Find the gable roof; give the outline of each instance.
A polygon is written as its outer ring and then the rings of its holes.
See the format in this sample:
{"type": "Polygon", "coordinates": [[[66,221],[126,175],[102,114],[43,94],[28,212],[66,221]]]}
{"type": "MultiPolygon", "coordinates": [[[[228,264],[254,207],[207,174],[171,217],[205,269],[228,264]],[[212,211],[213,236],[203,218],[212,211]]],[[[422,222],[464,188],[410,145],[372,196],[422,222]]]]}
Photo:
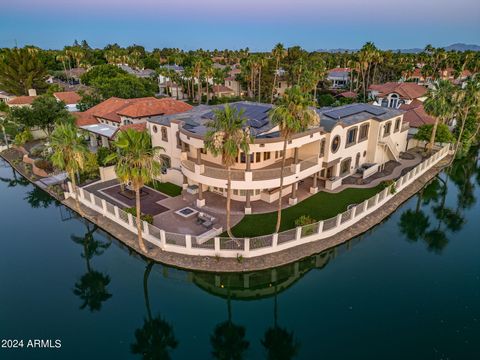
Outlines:
{"type": "Polygon", "coordinates": [[[34,100],[35,100],[37,96],[19,96],[12,99],[7,102],[8,105],[31,105],[34,100]]]}
{"type": "Polygon", "coordinates": [[[55,92],[53,93],[54,97],[68,105],[79,104],[77,103],[81,101],[81,96],[77,93],[73,91],[66,91],[62,92],[55,92]]]}
{"type": "Polygon", "coordinates": [[[414,83],[408,82],[401,83],[393,82],[386,82],[388,83],[370,85],[369,90],[377,91],[379,94],[377,95],[381,97],[393,93],[398,94],[401,98],[408,99],[413,99],[418,98],[423,96],[427,94],[427,89],[423,86],[414,83]]]}
{"type": "Polygon", "coordinates": [[[411,104],[402,104],[400,107],[401,110],[406,110],[404,117],[404,121],[408,122],[411,128],[417,128],[423,125],[434,124],[435,122],[435,118],[427,114],[424,109],[423,103],[417,100],[413,100],[411,104]]]}

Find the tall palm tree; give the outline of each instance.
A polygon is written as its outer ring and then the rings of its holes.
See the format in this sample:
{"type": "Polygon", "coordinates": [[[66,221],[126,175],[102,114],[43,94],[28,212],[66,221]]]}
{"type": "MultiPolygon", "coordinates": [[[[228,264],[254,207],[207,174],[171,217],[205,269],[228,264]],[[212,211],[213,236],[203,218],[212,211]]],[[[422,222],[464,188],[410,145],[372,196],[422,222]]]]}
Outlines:
{"type": "Polygon", "coordinates": [[[427,113],[435,118],[435,122],[433,126],[430,141],[428,145],[429,152],[433,150],[436,134],[439,122],[443,123],[453,114],[454,106],[453,108],[452,96],[454,89],[453,85],[448,80],[440,80],[435,82],[433,86],[429,91],[426,99],[424,103],[424,108],[427,113]]]}
{"type": "Polygon", "coordinates": [[[201,79],[203,67],[204,66],[202,57],[198,57],[194,59],[193,64],[193,73],[195,76],[197,80],[198,94],[198,104],[201,104],[202,100],[202,83],[201,79]]]}
{"type": "Polygon", "coordinates": [[[257,63],[258,67],[258,102],[261,102],[261,84],[262,68],[266,67],[268,64],[268,60],[265,56],[261,55],[259,55],[257,63]]]}
{"type": "Polygon", "coordinates": [[[75,195],[76,208],[78,213],[83,216],[83,212],[80,207],[78,196],[78,190],[75,175],[83,169],[88,149],[84,139],[78,135],[77,130],[74,124],[66,122],[58,124],[50,137],[50,145],[53,149],[53,153],[51,159],[54,166],[62,170],[65,170],[69,176],[75,195]]]}
{"type": "Polygon", "coordinates": [[[112,161],[117,160],[115,167],[115,171],[120,180],[125,183],[130,184],[135,193],[136,203],[136,222],[139,246],[142,251],[146,253],[147,249],[144,243],[142,235],[141,207],[140,192],[145,183],[149,183],[161,174],[161,159],[158,155],[162,148],[158,147],[152,147],[151,138],[150,134],[145,131],[137,131],[133,129],[128,129],[120,132],[115,141],[115,145],[118,151],[109,155],[106,161],[112,161]]]}
{"type": "Polygon", "coordinates": [[[239,111],[227,104],[221,109],[215,110],[215,119],[207,124],[208,129],[205,139],[205,148],[215,156],[221,156],[224,165],[227,171],[227,200],[226,205],[227,225],[227,232],[230,237],[233,238],[231,231],[230,219],[231,207],[231,168],[235,163],[241,151],[247,156],[249,156],[249,146],[252,141],[249,129],[246,125],[246,119],[243,115],[243,111],[239,111]]]}
{"type": "Polygon", "coordinates": [[[206,95],[207,93],[206,101],[207,106],[209,103],[209,79],[213,79],[214,71],[213,64],[211,60],[209,59],[205,59],[203,66],[206,80],[206,95]]]}
{"type": "Polygon", "coordinates": [[[178,346],[178,342],[174,334],[173,327],[160,316],[153,317],[151,312],[148,289],[148,278],[154,265],[154,261],[149,261],[145,269],[143,280],[144,296],[147,313],[147,317],[144,321],[143,326],[135,331],[135,343],[131,344],[131,350],[133,354],[141,354],[143,359],[148,360],[159,359],[166,360],[170,359],[170,350],[174,349],[178,346]]]}
{"type": "Polygon", "coordinates": [[[276,64],[273,83],[271,97],[271,103],[273,103],[274,95],[276,86],[280,63],[282,59],[286,56],[286,50],[282,43],[277,43],[273,49],[272,50],[272,56],[275,58],[276,64]]]}
{"type": "Polygon", "coordinates": [[[273,124],[279,127],[280,134],[283,138],[283,147],[278,204],[278,211],[276,228],[275,233],[279,231],[281,223],[282,200],[282,196],[284,177],[284,172],[286,161],[286,150],[288,142],[294,134],[298,133],[305,130],[310,126],[319,123],[319,117],[313,107],[315,104],[310,94],[306,94],[302,92],[299,86],[294,86],[286,91],[278,105],[270,110],[269,116],[273,124]]]}

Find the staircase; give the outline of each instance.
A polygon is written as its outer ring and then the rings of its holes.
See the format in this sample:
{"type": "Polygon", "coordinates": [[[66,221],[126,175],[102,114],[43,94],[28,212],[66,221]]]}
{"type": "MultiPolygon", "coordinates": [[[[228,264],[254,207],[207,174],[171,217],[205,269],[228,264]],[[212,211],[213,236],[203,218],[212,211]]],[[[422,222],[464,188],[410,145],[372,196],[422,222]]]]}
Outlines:
{"type": "Polygon", "coordinates": [[[400,157],[398,156],[400,155],[395,145],[392,141],[390,137],[386,137],[381,141],[378,143],[380,144],[387,147],[393,156],[396,161],[399,161],[400,157]]]}

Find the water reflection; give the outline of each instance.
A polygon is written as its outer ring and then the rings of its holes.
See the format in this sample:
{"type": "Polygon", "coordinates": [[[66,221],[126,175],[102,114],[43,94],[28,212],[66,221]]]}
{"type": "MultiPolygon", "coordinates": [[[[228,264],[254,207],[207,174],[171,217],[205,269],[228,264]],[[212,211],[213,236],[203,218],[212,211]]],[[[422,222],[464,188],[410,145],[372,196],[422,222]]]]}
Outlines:
{"type": "Polygon", "coordinates": [[[454,160],[452,165],[434,179],[418,194],[415,210],[409,209],[402,213],[398,224],[401,232],[410,241],[416,241],[421,240],[425,242],[428,250],[440,255],[450,241],[449,235],[461,231],[465,223],[464,211],[471,208],[476,202],[475,191],[475,182],[480,186],[480,167],[477,163],[478,159],[478,148],[473,148],[467,157],[454,160]],[[455,186],[457,194],[457,207],[446,207],[446,199],[451,185],[455,186]],[[428,210],[431,215],[427,215],[422,205],[428,210]]]}
{"type": "Polygon", "coordinates": [[[135,341],[131,345],[131,352],[134,354],[141,355],[144,360],[166,360],[170,359],[170,351],[174,349],[178,346],[178,342],[174,334],[173,327],[159,315],[153,317],[150,306],[148,287],[148,279],[155,262],[149,261],[145,268],[143,279],[144,298],[146,308],[147,316],[144,320],[143,326],[135,331],[135,341]]]}
{"type": "Polygon", "coordinates": [[[48,208],[50,205],[55,204],[55,206],[59,206],[58,201],[49,194],[43,190],[36,186],[34,186],[32,190],[28,191],[24,200],[26,200],[32,208],[48,208]]]}
{"type": "Polygon", "coordinates": [[[110,243],[105,243],[95,239],[93,235],[98,227],[85,220],[84,223],[87,230],[83,236],[71,235],[71,239],[76,243],[83,246],[83,251],[81,255],[85,260],[87,272],[75,284],[73,293],[81,299],[82,303],[80,309],[88,308],[92,312],[101,310],[102,304],[112,296],[108,291],[107,287],[110,282],[110,277],[107,275],[93,269],[91,265],[91,261],[94,257],[102,254],[110,245],[110,243]]]}

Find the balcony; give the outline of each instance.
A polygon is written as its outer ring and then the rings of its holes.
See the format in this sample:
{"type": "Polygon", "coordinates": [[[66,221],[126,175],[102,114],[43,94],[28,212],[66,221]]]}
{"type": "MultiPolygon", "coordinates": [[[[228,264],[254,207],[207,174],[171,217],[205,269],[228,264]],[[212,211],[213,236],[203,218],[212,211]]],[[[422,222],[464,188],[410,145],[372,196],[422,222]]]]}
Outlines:
{"type": "MultiPolygon", "coordinates": [[[[237,189],[261,189],[278,187],[280,185],[281,165],[280,161],[261,169],[255,169],[250,171],[235,169],[231,169],[232,188],[237,189]]],[[[228,174],[226,169],[216,164],[205,162],[201,165],[196,164],[192,159],[187,159],[181,161],[183,173],[189,178],[200,183],[211,186],[225,187],[228,174]]],[[[288,185],[310,176],[316,172],[320,171],[321,165],[318,156],[314,156],[301,161],[294,165],[292,159],[288,159],[285,168],[283,169],[284,185],[288,185]]]]}

